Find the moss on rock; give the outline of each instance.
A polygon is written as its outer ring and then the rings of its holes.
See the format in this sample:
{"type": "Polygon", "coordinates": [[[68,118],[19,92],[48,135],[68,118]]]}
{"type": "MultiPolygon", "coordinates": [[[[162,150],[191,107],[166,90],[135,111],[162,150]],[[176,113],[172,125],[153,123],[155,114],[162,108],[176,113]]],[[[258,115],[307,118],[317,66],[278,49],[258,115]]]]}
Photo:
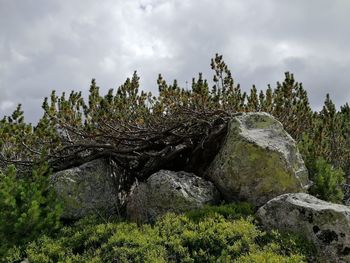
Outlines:
{"type": "Polygon", "coordinates": [[[229,124],[228,133],[223,146],[205,174],[217,187],[228,201],[239,200],[246,200],[252,203],[256,206],[260,206],[270,199],[283,193],[292,192],[304,192],[307,188],[309,183],[306,168],[293,140],[283,128],[282,124],[266,113],[246,113],[232,119],[229,124]]]}
{"type": "Polygon", "coordinates": [[[315,247],[321,262],[350,262],[350,209],[346,206],[326,202],[310,195],[303,193],[293,193],[289,194],[284,194],[271,200],[259,209],[256,215],[262,224],[267,230],[276,229],[283,232],[290,232],[298,234],[310,241],[315,247]]]}
{"type": "Polygon", "coordinates": [[[118,204],[118,195],[114,185],[109,166],[105,160],[100,159],[85,164],[81,166],[59,172],[52,175],[51,179],[51,183],[55,190],[60,201],[62,201],[64,207],[63,214],[63,218],[74,219],[97,213],[106,213],[111,214],[116,213],[116,209],[118,204]]]}

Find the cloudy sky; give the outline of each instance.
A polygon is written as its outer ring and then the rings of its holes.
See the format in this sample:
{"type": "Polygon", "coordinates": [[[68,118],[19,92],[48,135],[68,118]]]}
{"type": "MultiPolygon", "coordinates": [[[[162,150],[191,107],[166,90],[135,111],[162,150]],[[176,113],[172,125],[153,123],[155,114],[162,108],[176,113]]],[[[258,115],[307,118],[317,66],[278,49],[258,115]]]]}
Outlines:
{"type": "Polygon", "coordinates": [[[16,103],[22,103],[27,121],[35,122],[42,113],[40,107],[43,99],[54,89],[59,93],[63,91],[80,90],[87,94],[91,79],[95,77],[103,92],[118,86],[136,69],[141,77],[142,89],[156,91],[156,80],[159,72],[170,82],[176,78],[182,87],[201,71],[209,79],[211,79],[210,60],[216,52],[222,54],[230,68],[236,81],[245,90],[249,90],[252,84],[256,84],[259,89],[265,89],[268,83],[275,85],[276,81],[283,80],[285,70],[293,72],[297,80],[303,83],[309,93],[312,105],[316,109],[320,108],[327,92],[331,93],[332,98],[338,106],[350,100],[350,0],[219,0],[102,0],[0,0],[0,115],[8,114],[14,110],[16,103]]]}

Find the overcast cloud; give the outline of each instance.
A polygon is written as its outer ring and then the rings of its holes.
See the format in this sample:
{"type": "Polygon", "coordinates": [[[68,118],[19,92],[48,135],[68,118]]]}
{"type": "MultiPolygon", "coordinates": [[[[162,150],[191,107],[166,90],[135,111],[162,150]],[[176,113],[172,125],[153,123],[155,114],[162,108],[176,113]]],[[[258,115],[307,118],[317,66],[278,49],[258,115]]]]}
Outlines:
{"type": "Polygon", "coordinates": [[[40,106],[44,97],[49,95],[53,88],[58,92],[76,90],[81,90],[87,94],[91,79],[95,77],[103,92],[118,86],[136,69],[141,77],[141,84],[143,89],[155,92],[157,75],[161,73],[170,83],[175,77],[182,87],[201,71],[211,80],[210,60],[217,52],[223,55],[235,78],[244,90],[249,90],[252,84],[256,84],[259,89],[265,89],[269,82],[274,87],[276,82],[283,80],[285,70],[293,72],[297,80],[302,82],[309,93],[312,105],[316,109],[320,108],[327,92],[331,93],[332,98],[338,106],[350,100],[350,0],[219,0],[119,0],[73,0],[0,0],[0,115],[8,114],[13,111],[17,103],[23,103],[27,121],[36,121],[42,113],[40,106]]]}

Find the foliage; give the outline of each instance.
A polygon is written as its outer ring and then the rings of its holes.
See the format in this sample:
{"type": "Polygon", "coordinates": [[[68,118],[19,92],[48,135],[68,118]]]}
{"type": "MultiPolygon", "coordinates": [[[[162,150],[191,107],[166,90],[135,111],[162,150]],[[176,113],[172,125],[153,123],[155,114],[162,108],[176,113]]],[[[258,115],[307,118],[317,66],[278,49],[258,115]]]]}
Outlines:
{"type": "Polygon", "coordinates": [[[24,165],[36,160],[44,150],[51,167],[58,170],[100,156],[114,156],[122,167],[126,167],[130,174],[149,174],[157,167],[169,162],[179,155],[190,156],[206,143],[210,143],[211,135],[216,137],[224,131],[227,120],[233,113],[248,111],[266,111],[280,119],[290,133],[297,139],[309,127],[311,120],[311,111],[306,93],[301,84],[295,82],[293,75],[288,73],[283,83],[278,83],[277,88],[273,90],[269,87],[266,92],[260,91],[259,95],[254,85],[249,96],[240,90],[240,86],[235,84],[231,73],[221,56],[217,54],[210,64],[214,73],[213,80],[214,84],[210,90],[209,83],[199,74],[197,79],[193,78],[191,90],[179,87],[175,80],[171,86],[159,75],[157,82],[159,93],[157,97],[143,91],[139,92],[139,78],[136,73],[115,91],[109,90],[105,96],[101,96],[96,81],[92,80],[87,103],[80,92],[71,92],[68,99],[64,93],[59,98],[53,90],[50,99],[45,98],[43,105],[44,115],[36,127],[27,126],[23,120],[23,113],[19,107],[12,117],[4,118],[0,126],[0,140],[4,144],[1,150],[3,154],[3,161],[15,161],[24,165]],[[179,149],[175,155],[173,149],[179,149]],[[8,141],[9,136],[14,139],[8,141]]]}
{"type": "Polygon", "coordinates": [[[313,185],[310,190],[310,193],[321,199],[332,202],[339,203],[343,201],[344,196],[343,189],[343,185],[345,182],[345,174],[341,167],[336,168],[335,165],[326,160],[321,156],[317,154],[318,150],[317,148],[321,148],[323,143],[316,144],[309,136],[305,134],[302,139],[299,143],[299,150],[303,153],[305,162],[309,172],[309,178],[313,181],[313,185]]]}
{"type": "Polygon", "coordinates": [[[216,214],[218,214],[222,216],[227,219],[233,219],[246,218],[249,216],[254,214],[253,208],[252,205],[246,202],[242,202],[240,203],[234,203],[224,204],[216,206],[211,205],[207,205],[202,208],[200,208],[187,212],[186,215],[188,218],[195,222],[198,222],[204,218],[216,214]]]}
{"type": "Polygon", "coordinates": [[[347,103],[338,109],[327,93],[323,108],[318,112],[312,112],[306,90],[301,83],[296,81],[293,74],[286,72],[283,80],[274,87],[270,85],[263,91],[254,86],[246,94],[235,81],[222,56],[216,54],[210,65],[213,72],[212,84],[200,74],[192,80],[191,89],[180,87],[175,79],[171,85],[159,75],[157,80],[158,96],[140,90],[139,77],[136,72],[119,87],[102,95],[96,81],[92,80],[87,100],[81,92],[72,91],[69,95],[52,92],[49,98],[45,98],[42,107],[45,113],[36,125],[26,123],[20,104],[11,115],[0,120],[0,237],[0,256],[11,262],[22,258],[25,245],[30,262],[100,262],[112,261],[129,262],[215,262],[302,262],[302,254],[309,256],[313,250],[298,237],[260,231],[249,216],[252,212],[248,204],[233,204],[207,207],[181,216],[167,215],[153,226],[145,225],[139,226],[123,222],[115,223],[98,223],[94,220],[82,220],[73,226],[61,229],[57,237],[52,235],[59,227],[60,206],[54,199],[53,193],[49,191],[47,179],[50,170],[56,171],[75,166],[100,157],[108,157],[122,170],[117,173],[126,175],[131,183],[136,179],[143,180],[152,173],[163,168],[172,168],[200,172],[204,170],[203,164],[209,163],[220,147],[230,118],[242,112],[261,111],[268,112],[278,119],[297,142],[314,184],[310,193],[326,201],[339,202],[344,198],[341,188],[346,178],[350,178],[350,107],[347,103]],[[203,151],[210,156],[203,160],[203,151]],[[35,239],[29,246],[25,244],[35,239]],[[48,165],[41,165],[44,160],[48,165]]]}
{"type": "Polygon", "coordinates": [[[271,232],[266,232],[264,236],[259,237],[257,242],[262,246],[268,250],[266,251],[273,251],[278,252],[281,254],[290,256],[294,254],[298,254],[303,255],[307,258],[308,262],[316,262],[316,258],[317,252],[315,246],[310,241],[306,240],[304,236],[300,234],[285,232],[279,232],[275,230],[269,231],[271,232]],[[275,245],[278,244],[278,246],[275,245]]]}
{"type": "Polygon", "coordinates": [[[51,238],[44,236],[27,247],[27,255],[30,262],[49,262],[50,260],[54,262],[166,262],[161,258],[164,258],[165,252],[160,242],[157,231],[148,226],[144,226],[143,229],[139,229],[136,224],[126,223],[105,223],[103,224],[81,224],[73,228],[67,227],[62,230],[60,236],[56,239],[51,238]]]}
{"type": "Polygon", "coordinates": [[[315,173],[313,177],[314,184],[310,192],[317,197],[324,200],[337,203],[341,203],[344,197],[342,190],[342,185],[345,181],[344,177],[344,173],[341,168],[335,169],[332,165],[328,163],[322,158],[318,158],[315,164],[315,173]]]}
{"type": "Polygon", "coordinates": [[[341,110],[337,111],[335,106],[331,99],[329,94],[327,94],[322,110],[313,114],[311,127],[305,131],[299,141],[299,145],[301,152],[306,160],[307,166],[312,175],[314,173],[315,165],[317,159],[321,157],[336,168],[340,168],[345,172],[346,177],[350,176],[350,168],[349,164],[350,158],[350,109],[348,104],[341,106],[341,110]]]}
{"type": "Polygon", "coordinates": [[[0,122],[0,159],[4,165],[15,162],[21,170],[38,162],[44,152],[46,160],[54,171],[72,167],[100,157],[110,157],[123,169],[123,173],[130,177],[135,177],[142,180],[152,173],[162,168],[171,168],[171,164],[179,169],[203,172],[201,164],[208,163],[218,150],[221,141],[216,139],[223,137],[228,119],[239,112],[260,111],[268,112],[281,121],[285,128],[301,146],[301,152],[311,173],[314,168],[312,164],[318,157],[322,157],[336,168],[342,168],[346,176],[350,176],[350,108],[348,104],[343,105],[338,112],[328,93],[321,111],[315,113],[311,110],[307,93],[302,84],[296,81],[293,74],[286,72],[284,80],[273,87],[269,85],[266,90],[258,90],[254,85],[247,94],[235,82],[231,73],[222,56],[216,54],[210,65],[213,72],[212,85],[200,74],[192,80],[191,89],[180,87],[175,79],[172,84],[168,84],[160,74],[157,80],[159,93],[157,97],[148,92],[140,91],[139,78],[136,72],[115,90],[109,90],[106,95],[102,96],[95,80],[92,80],[87,101],[81,92],[72,91],[68,97],[64,92],[60,97],[53,91],[50,98],[45,98],[43,105],[44,113],[36,127],[25,123],[20,105],[13,114],[0,122]],[[197,155],[204,149],[212,154],[204,161],[197,155]]]}
{"type": "Polygon", "coordinates": [[[51,234],[60,227],[61,206],[55,199],[53,192],[48,187],[47,175],[49,171],[47,165],[43,164],[34,169],[31,177],[19,178],[16,174],[16,170],[14,166],[9,166],[6,171],[0,173],[0,253],[0,257],[10,256],[12,254],[20,254],[20,247],[32,240],[45,233],[51,234]],[[14,245],[18,248],[13,248],[14,245]]]}
{"type": "Polygon", "coordinates": [[[152,226],[146,225],[137,226],[136,224],[123,222],[97,223],[92,220],[83,220],[70,227],[63,228],[57,237],[53,238],[44,235],[26,247],[27,255],[30,262],[155,262],[231,262],[235,260],[239,262],[247,262],[248,258],[257,259],[269,257],[284,262],[304,262],[304,257],[297,251],[284,251],[281,245],[271,239],[269,242],[260,245],[257,240],[264,238],[266,234],[258,229],[253,223],[252,218],[234,220],[225,218],[217,214],[208,215],[196,222],[183,215],[167,214],[152,226]]]}
{"type": "Polygon", "coordinates": [[[273,106],[271,112],[269,112],[279,120],[281,121],[287,131],[298,141],[304,132],[308,132],[311,127],[312,121],[312,112],[310,107],[308,98],[307,93],[304,89],[301,83],[296,82],[293,75],[287,72],[285,75],[285,80],[281,83],[277,82],[277,86],[273,92],[273,106]]]}
{"type": "Polygon", "coordinates": [[[256,252],[250,253],[239,258],[234,261],[234,263],[299,263],[304,262],[302,258],[298,255],[293,255],[290,257],[286,257],[282,256],[270,251],[258,251],[256,252]]]}

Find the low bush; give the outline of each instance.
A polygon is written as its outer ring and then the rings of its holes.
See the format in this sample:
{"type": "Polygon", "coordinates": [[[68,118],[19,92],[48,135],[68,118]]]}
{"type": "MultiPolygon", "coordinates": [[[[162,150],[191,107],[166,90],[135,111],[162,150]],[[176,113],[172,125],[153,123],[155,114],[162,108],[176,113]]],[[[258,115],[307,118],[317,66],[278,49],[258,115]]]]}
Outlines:
{"type": "Polygon", "coordinates": [[[187,217],[195,222],[199,222],[202,219],[209,216],[216,214],[222,215],[224,218],[229,219],[238,219],[242,217],[245,218],[250,215],[253,215],[254,211],[252,205],[246,202],[242,202],[240,203],[236,203],[224,204],[217,206],[208,205],[201,208],[190,211],[185,214],[187,217]]]}
{"type": "Polygon", "coordinates": [[[314,141],[305,133],[301,140],[298,144],[298,147],[303,156],[307,168],[309,173],[309,178],[313,181],[313,185],[309,191],[313,195],[323,200],[332,202],[337,203],[342,203],[344,197],[343,186],[345,182],[345,174],[341,167],[336,168],[328,161],[319,154],[317,152],[316,148],[318,144],[314,141]]]}
{"type": "Polygon", "coordinates": [[[28,246],[26,252],[29,261],[41,263],[48,262],[141,262],[163,262],[166,254],[165,249],[161,244],[157,231],[149,226],[145,226],[141,229],[134,223],[118,223],[90,224],[82,226],[67,227],[62,230],[59,237],[55,238],[51,238],[44,236],[39,239],[28,246]]]}
{"type": "Polygon", "coordinates": [[[22,256],[21,247],[31,241],[44,234],[50,234],[56,231],[60,226],[61,205],[55,199],[54,193],[49,189],[48,182],[48,166],[43,164],[33,170],[32,175],[24,178],[21,178],[16,175],[16,170],[14,166],[9,166],[6,171],[0,173],[0,259],[11,261],[22,256]]]}
{"type": "Polygon", "coordinates": [[[341,169],[335,169],[332,165],[328,163],[322,158],[318,158],[315,163],[315,172],[312,176],[312,181],[313,179],[314,184],[311,189],[311,193],[317,197],[324,200],[336,203],[341,203],[343,199],[344,195],[342,185],[345,182],[344,173],[341,169]]]}
{"type": "Polygon", "coordinates": [[[236,263],[297,263],[304,262],[302,258],[298,255],[293,255],[289,257],[286,257],[267,250],[268,251],[264,250],[265,251],[258,251],[250,253],[247,254],[240,257],[233,262],[236,263]]]}
{"type": "Polygon", "coordinates": [[[29,262],[151,262],[260,262],[265,259],[274,259],[270,262],[305,262],[305,257],[297,250],[288,252],[279,241],[271,239],[267,242],[266,234],[254,225],[252,217],[236,219],[227,219],[218,214],[209,214],[196,222],[185,215],[166,214],[153,225],[144,225],[138,226],[133,223],[122,222],[106,223],[97,223],[92,220],[83,220],[70,227],[66,227],[61,230],[57,237],[53,238],[44,235],[26,247],[26,251],[29,262]]]}
{"type": "MultiPolygon", "coordinates": [[[[263,235],[258,237],[257,242],[260,246],[265,248],[266,251],[273,251],[280,255],[287,256],[293,258],[293,255],[304,255],[308,262],[316,262],[316,256],[317,252],[315,247],[312,243],[305,239],[304,235],[298,234],[285,232],[281,232],[274,230],[273,231],[267,232],[263,235]]],[[[259,252],[259,257],[262,256],[259,252]]],[[[257,262],[252,260],[251,262],[257,262]]],[[[265,262],[263,259],[261,262],[265,262]]]]}

